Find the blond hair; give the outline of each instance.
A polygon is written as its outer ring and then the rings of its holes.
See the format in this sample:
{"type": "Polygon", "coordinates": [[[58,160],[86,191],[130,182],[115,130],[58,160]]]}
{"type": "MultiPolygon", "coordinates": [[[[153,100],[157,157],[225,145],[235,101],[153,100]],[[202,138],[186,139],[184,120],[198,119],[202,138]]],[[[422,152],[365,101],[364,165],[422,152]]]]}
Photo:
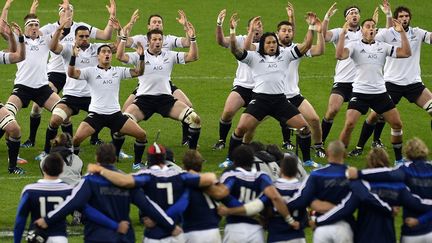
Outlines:
{"type": "Polygon", "coordinates": [[[428,147],[426,145],[422,140],[417,137],[414,137],[414,138],[407,141],[404,148],[405,156],[406,154],[407,159],[412,160],[427,160],[427,157],[429,153],[428,147]]]}
{"type": "Polygon", "coordinates": [[[389,157],[386,151],[382,148],[372,148],[367,155],[366,159],[367,161],[367,167],[370,168],[374,168],[389,167],[390,163],[389,157]]]}

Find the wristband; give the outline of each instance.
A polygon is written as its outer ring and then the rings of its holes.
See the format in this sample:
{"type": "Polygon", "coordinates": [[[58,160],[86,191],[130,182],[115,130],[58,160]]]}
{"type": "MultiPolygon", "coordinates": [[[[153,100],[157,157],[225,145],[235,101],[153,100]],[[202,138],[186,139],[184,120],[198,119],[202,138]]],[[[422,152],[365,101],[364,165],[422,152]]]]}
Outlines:
{"type": "Polygon", "coordinates": [[[309,25],[308,30],[316,31],[316,29],[315,25],[309,25]]]}
{"type": "Polygon", "coordinates": [[[139,60],[142,61],[144,60],[144,55],[140,55],[139,60]]]}
{"type": "Polygon", "coordinates": [[[230,34],[235,34],[236,32],[236,30],[231,28],[230,29],[230,34]]]}
{"type": "Polygon", "coordinates": [[[120,42],[126,43],[127,41],[123,39],[121,39],[120,42]]]}
{"type": "Polygon", "coordinates": [[[329,21],[330,19],[329,15],[326,13],[324,19],[325,21],[329,21]]]}
{"type": "Polygon", "coordinates": [[[217,21],[217,26],[222,26],[222,18],[221,20],[218,16],[217,21]]]}
{"type": "Polygon", "coordinates": [[[295,222],[294,218],[290,215],[289,215],[285,217],[285,222],[291,225],[292,224],[295,222]]]}
{"type": "Polygon", "coordinates": [[[73,56],[72,54],[69,64],[71,66],[75,66],[76,56],[73,56]]]}
{"type": "Polygon", "coordinates": [[[24,36],[19,36],[18,39],[19,42],[22,43],[24,42],[24,36]]]}
{"type": "Polygon", "coordinates": [[[190,42],[196,42],[196,36],[188,38],[190,39],[190,42]]]}
{"type": "Polygon", "coordinates": [[[124,41],[122,40],[127,41],[127,36],[124,36],[124,35],[120,37],[121,40],[124,41]]]}
{"type": "Polygon", "coordinates": [[[392,18],[392,16],[391,12],[387,12],[386,15],[387,18],[392,18]]]}

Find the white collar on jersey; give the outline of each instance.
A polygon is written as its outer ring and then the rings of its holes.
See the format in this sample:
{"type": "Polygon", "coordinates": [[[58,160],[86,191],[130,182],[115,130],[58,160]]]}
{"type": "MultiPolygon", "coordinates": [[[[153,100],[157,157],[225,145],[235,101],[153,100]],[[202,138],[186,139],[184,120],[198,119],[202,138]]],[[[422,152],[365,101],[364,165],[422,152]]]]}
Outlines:
{"type": "Polygon", "coordinates": [[[258,171],[254,168],[253,167],[250,171],[246,170],[245,169],[240,167],[236,167],[235,169],[243,172],[244,173],[255,173],[258,171]]]}
{"type": "Polygon", "coordinates": [[[63,181],[60,179],[53,179],[55,180],[49,179],[40,179],[39,178],[38,183],[48,183],[46,184],[55,183],[60,183],[63,181]]]}
{"type": "Polygon", "coordinates": [[[148,169],[155,170],[160,170],[165,171],[163,170],[167,170],[170,168],[166,165],[162,165],[164,166],[162,167],[158,165],[154,165],[152,166],[148,169]]]}
{"type": "Polygon", "coordinates": [[[97,64],[97,68],[107,71],[108,70],[110,70],[112,66],[111,66],[106,70],[104,69],[106,68],[101,67],[98,65],[97,64]]]}
{"type": "Polygon", "coordinates": [[[359,25],[355,30],[352,30],[348,28],[348,31],[355,32],[359,31],[361,28],[359,25]]]}
{"type": "Polygon", "coordinates": [[[296,183],[300,181],[296,178],[290,179],[282,178],[278,178],[277,181],[287,183],[296,183]]]}

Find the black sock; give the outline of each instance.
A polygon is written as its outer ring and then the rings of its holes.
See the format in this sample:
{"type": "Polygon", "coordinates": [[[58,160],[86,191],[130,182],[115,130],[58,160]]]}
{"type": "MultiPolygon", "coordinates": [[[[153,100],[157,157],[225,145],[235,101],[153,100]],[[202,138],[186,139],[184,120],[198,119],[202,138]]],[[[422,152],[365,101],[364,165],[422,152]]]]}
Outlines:
{"type": "Polygon", "coordinates": [[[219,139],[224,141],[225,142],[230,129],[232,125],[232,121],[224,121],[220,120],[219,125],[219,139]]]}
{"type": "Polygon", "coordinates": [[[46,135],[44,149],[45,153],[49,154],[48,153],[50,152],[51,144],[51,140],[55,138],[57,134],[58,130],[58,128],[53,128],[49,125],[46,131],[46,135]]]}
{"type": "Polygon", "coordinates": [[[361,132],[357,145],[357,147],[362,148],[364,148],[365,144],[372,134],[374,130],[375,126],[375,125],[368,124],[367,121],[364,121],[361,132]]]}
{"type": "Polygon", "coordinates": [[[333,124],[333,120],[328,120],[324,118],[323,117],[321,125],[322,127],[322,141],[324,142],[326,139],[330,131],[333,124]]]}
{"type": "Polygon", "coordinates": [[[70,123],[63,123],[61,126],[62,132],[65,133],[69,133],[72,137],[73,135],[73,127],[72,122],[68,122],[70,123]]]}
{"type": "Polygon", "coordinates": [[[17,165],[17,158],[19,153],[20,143],[20,138],[15,138],[9,137],[6,141],[8,148],[9,166],[9,168],[15,168],[17,165]]]}
{"type": "Polygon", "coordinates": [[[302,153],[303,162],[311,159],[310,154],[311,139],[311,135],[310,133],[306,135],[298,135],[299,137],[299,146],[302,153]]]}
{"type": "Polygon", "coordinates": [[[121,134],[116,132],[117,133],[112,134],[112,139],[114,147],[115,145],[116,151],[116,155],[118,159],[119,157],[120,151],[123,145],[125,140],[125,136],[121,134]]]}
{"type": "Polygon", "coordinates": [[[286,123],[280,122],[280,125],[283,138],[283,142],[291,141],[290,140],[291,130],[287,125],[286,123]]]}
{"type": "Polygon", "coordinates": [[[92,134],[90,140],[93,142],[95,142],[99,140],[99,136],[98,136],[100,132],[100,130],[98,131],[94,131],[96,132],[92,134]]]}
{"type": "Polygon", "coordinates": [[[228,154],[228,158],[231,158],[232,153],[234,149],[242,144],[243,136],[242,137],[238,137],[235,133],[233,133],[230,140],[229,145],[228,154]]]}
{"type": "Polygon", "coordinates": [[[374,141],[376,141],[380,140],[380,139],[383,129],[385,125],[385,121],[378,121],[375,126],[374,135],[374,141]]]}
{"type": "Polygon", "coordinates": [[[402,159],[402,142],[400,143],[392,143],[394,152],[395,154],[395,160],[397,160],[397,161],[402,159]]]}
{"type": "Polygon", "coordinates": [[[79,155],[80,150],[80,146],[75,146],[73,147],[74,153],[75,155],[79,155]]]}
{"type": "Polygon", "coordinates": [[[29,139],[34,145],[38,128],[41,122],[41,114],[31,114],[30,117],[30,128],[29,139]]]}
{"type": "Polygon", "coordinates": [[[201,128],[195,128],[189,127],[188,133],[190,134],[189,145],[189,149],[196,149],[198,145],[198,142],[200,135],[201,128]]]}
{"type": "Polygon", "coordinates": [[[145,148],[145,146],[147,142],[143,142],[135,141],[134,145],[134,149],[135,157],[134,163],[137,164],[142,162],[142,158],[145,148]]]}
{"type": "Polygon", "coordinates": [[[189,130],[189,124],[188,124],[184,122],[182,122],[182,143],[184,143],[188,141],[189,141],[190,137],[189,130]]]}

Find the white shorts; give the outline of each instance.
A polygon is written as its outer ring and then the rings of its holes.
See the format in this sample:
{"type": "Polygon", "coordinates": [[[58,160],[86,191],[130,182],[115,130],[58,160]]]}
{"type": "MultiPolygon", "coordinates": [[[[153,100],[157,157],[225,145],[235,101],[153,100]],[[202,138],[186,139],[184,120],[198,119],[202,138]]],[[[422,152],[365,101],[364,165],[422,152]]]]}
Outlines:
{"type": "Polygon", "coordinates": [[[325,243],[329,242],[338,243],[349,243],[353,242],[353,233],[351,228],[349,224],[345,221],[339,221],[335,223],[330,225],[328,225],[320,226],[315,229],[313,236],[313,242],[316,243],[325,243]]]}
{"type": "Polygon", "coordinates": [[[226,224],[225,227],[223,241],[225,243],[260,243],[265,242],[264,237],[264,233],[263,229],[261,225],[250,224],[246,223],[236,223],[234,224],[226,224]]]}
{"type": "Polygon", "coordinates": [[[219,230],[220,229],[210,229],[206,230],[192,231],[185,233],[184,232],[184,236],[186,243],[221,243],[221,236],[219,230]]]}
{"type": "Polygon", "coordinates": [[[49,236],[46,242],[47,243],[68,243],[68,239],[64,236],[51,236],[50,238],[49,236]]]}
{"type": "Polygon", "coordinates": [[[428,243],[432,242],[432,232],[429,232],[429,233],[421,235],[411,236],[401,236],[401,243],[428,243]]]}
{"type": "Polygon", "coordinates": [[[144,243],[185,243],[184,234],[180,234],[180,235],[174,237],[174,236],[167,237],[162,239],[152,239],[145,237],[143,240],[144,243]]]}

